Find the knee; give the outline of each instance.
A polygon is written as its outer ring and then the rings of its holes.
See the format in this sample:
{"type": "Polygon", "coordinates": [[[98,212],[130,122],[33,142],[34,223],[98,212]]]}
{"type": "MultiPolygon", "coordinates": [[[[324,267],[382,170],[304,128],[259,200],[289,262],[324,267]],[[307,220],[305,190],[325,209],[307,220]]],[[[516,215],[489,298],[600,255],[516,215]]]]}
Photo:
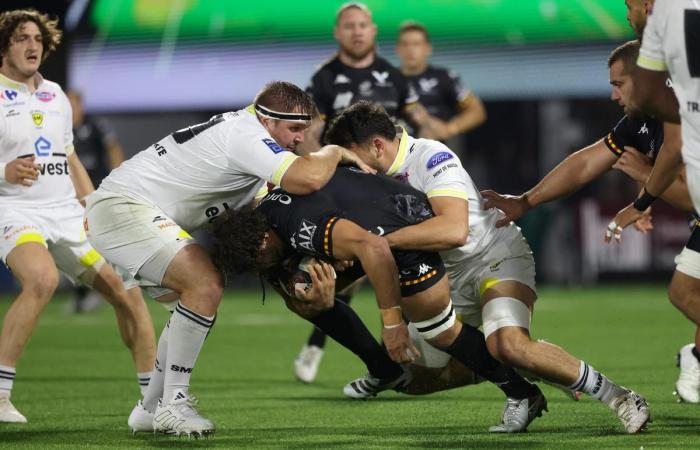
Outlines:
{"type": "Polygon", "coordinates": [[[212,280],[210,282],[197,287],[198,297],[204,300],[208,303],[214,305],[218,305],[223,295],[224,287],[222,282],[218,280],[212,280]]]}
{"type": "Polygon", "coordinates": [[[682,311],[685,311],[692,300],[692,294],[687,290],[681,287],[676,283],[671,283],[669,287],[668,295],[671,303],[677,308],[682,311]]]}
{"type": "Polygon", "coordinates": [[[43,302],[48,302],[58,286],[59,282],[59,276],[58,271],[54,268],[37,273],[22,284],[22,291],[30,293],[34,297],[43,302]]]}
{"type": "Polygon", "coordinates": [[[517,367],[521,367],[525,359],[529,338],[518,336],[499,336],[494,333],[487,341],[487,347],[492,356],[504,364],[517,367]]]}

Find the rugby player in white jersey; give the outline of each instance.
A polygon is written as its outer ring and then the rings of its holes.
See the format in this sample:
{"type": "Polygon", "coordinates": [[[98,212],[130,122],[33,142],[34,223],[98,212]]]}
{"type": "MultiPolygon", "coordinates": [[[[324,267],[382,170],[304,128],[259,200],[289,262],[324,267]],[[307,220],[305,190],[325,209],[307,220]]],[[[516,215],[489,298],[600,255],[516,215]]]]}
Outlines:
{"type": "Polygon", "coordinates": [[[122,338],[131,351],[140,378],[147,382],[153,366],[155,350],[155,339],[150,316],[138,288],[127,293],[119,276],[87,242],[82,225],[83,208],[77,199],[86,197],[94,188],[88,176],[73,149],[72,116],[69,102],[59,85],[42,78],[38,72],[39,66],[60,41],[61,33],[56,27],[57,22],[33,10],[14,10],[0,14],[0,150],[0,257],[21,284],[21,291],[6,313],[0,337],[0,422],[26,422],[26,418],[14,408],[10,400],[16,364],[33,331],[41,312],[52,296],[58,284],[58,269],[74,281],[90,286],[102,293],[114,308],[122,338]]]}
{"type": "Polygon", "coordinates": [[[87,200],[86,227],[90,242],[112,262],[143,283],[173,290],[161,300],[180,298],[159,340],[156,369],[143,402],[139,402],[129,418],[129,424],[134,431],[154,430],[169,433],[206,434],[214,431],[214,423],[199,414],[188,391],[191,374],[205,338],[213,324],[224,286],[224,279],[202,247],[193,240],[189,233],[208,224],[227,209],[235,209],[251,204],[257,192],[269,182],[297,194],[307,194],[317,190],[327,183],[339,162],[357,163],[371,172],[352,152],[337,146],[327,146],[310,155],[299,156],[292,152],[303,140],[304,133],[316,112],[312,99],[294,84],[279,81],[269,83],[258,94],[253,105],[241,110],[213,116],[209,121],[177,131],[137,154],[112,172],[87,200]]]}
{"type": "MultiPolygon", "coordinates": [[[[634,74],[635,79],[633,101],[638,107],[662,120],[681,124],[681,146],[661,152],[639,198],[616,215],[606,231],[607,241],[620,240],[622,229],[636,221],[658,196],[666,192],[683,168],[684,162],[688,188],[696,212],[700,206],[700,1],[694,0],[667,1],[663,0],[626,0],[629,22],[638,34],[643,35],[642,45],[634,74]],[[669,75],[673,83],[673,91],[664,88],[669,75]]],[[[676,392],[681,400],[693,403],[700,403],[700,296],[700,253],[686,246],[676,258],[676,268],[669,290],[669,297],[674,305],[686,315],[696,326],[695,341],[682,347],[678,355],[680,373],[676,385],[676,392]]]]}
{"type": "MultiPolygon", "coordinates": [[[[650,417],[645,400],[639,395],[615,384],[589,365],[548,342],[532,340],[529,332],[531,315],[536,298],[534,261],[530,248],[514,223],[500,229],[495,226],[499,216],[497,211],[483,209],[483,200],[457,156],[443,144],[433,140],[412,138],[404,131],[398,133],[390,118],[381,108],[363,101],[347,109],[332,122],[326,136],[327,142],[336,143],[356,152],[361,159],[376,170],[408,183],[427,194],[435,217],[416,225],[405,227],[386,236],[391,247],[406,250],[439,251],[446,267],[450,284],[452,301],[463,322],[475,326],[483,325],[488,348],[492,355],[507,365],[533,374],[546,381],[588,394],[604,403],[616,412],[628,433],[643,431],[650,417]]],[[[525,399],[520,407],[528,407],[525,399]]]]}

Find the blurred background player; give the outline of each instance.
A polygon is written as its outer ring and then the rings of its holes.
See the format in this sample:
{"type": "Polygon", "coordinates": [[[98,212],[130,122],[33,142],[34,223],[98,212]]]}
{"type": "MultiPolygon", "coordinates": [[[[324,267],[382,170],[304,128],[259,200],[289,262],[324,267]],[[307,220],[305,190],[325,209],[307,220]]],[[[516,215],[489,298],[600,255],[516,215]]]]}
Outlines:
{"type": "Polygon", "coordinates": [[[418,95],[419,101],[424,108],[416,111],[416,115],[424,114],[418,121],[422,124],[416,136],[442,141],[449,141],[450,148],[462,148],[458,139],[452,139],[481,125],[486,119],[486,111],[479,97],[469,89],[464,87],[457,72],[428,64],[432,51],[432,47],[427,29],[421,24],[414,22],[407,22],[400,27],[396,48],[402,74],[407,78],[418,95]]]}
{"type": "MultiPolygon", "coordinates": [[[[320,113],[320,120],[314,120],[306,135],[306,141],[300,148],[304,151],[314,151],[319,148],[328,123],[342,110],[360,100],[371,101],[382,105],[394,120],[398,120],[405,125],[421,126],[419,119],[429,116],[418,102],[418,97],[408,81],[397,68],[376,53],[376,43],[377,27],[373,20],[371,11],[364,3],[350,2],[341,5],[336,14],[334,37],[338,44],[338,52],[314,73],[307,90],[312,97],[320,113]]],[[[316,327],[294,361],[295,376],[301,381],[309,383],[315,379],[325,346],[326,335],[316,327]]],[[[353,293],[363,281],[359,282],[339,293],[336,299],[349,303],[353,293]]]]}
{"type": "MultiPolygon", "coordinates": [[[[81,93],[75,90],[68,90],[66,94],[71,104],[73,119],[73,125],[74,147],[94,186],[98,186],[107,175],[124,161],[124,153],[117,139],[116,134],[106,123],[86,114],[81,93]]],[[[102,297],[96,292],[81,285],[75,287],[75,295],[73,303],[69,304],[71,312],[80,313],[94,310],[102,305],[102,297]]]]}
{"type": "Polygon", "coordinates": [[[81,204],[94,188],[73,147],[71,108],[68,100],[58,84],[44,79],[38,72],[40,65],[60,42],[62,34],[54,20],[33,10],[14,10],[0,14],[0,89],[8,100],[13,101],[11,113],[0,116],[0,226],[3,230],[3,237],[0,241],[0,257],[21,284],[21,292],[5,315],[0,340],[0,422],[26,422],[26,418],[16,410],[10,401],[16,364],[36,325],[40,314],[53,295],[58,283],[58,268],[72,280],[92,287],[104,295],[114,307],[123,341],[130,349],[137,368],[140,385],[149,380],[154,361],[155,341],[151,319],[139,291],[127,293],[120,278],[87,241],[82,224],[83,208],[81,204]]]}

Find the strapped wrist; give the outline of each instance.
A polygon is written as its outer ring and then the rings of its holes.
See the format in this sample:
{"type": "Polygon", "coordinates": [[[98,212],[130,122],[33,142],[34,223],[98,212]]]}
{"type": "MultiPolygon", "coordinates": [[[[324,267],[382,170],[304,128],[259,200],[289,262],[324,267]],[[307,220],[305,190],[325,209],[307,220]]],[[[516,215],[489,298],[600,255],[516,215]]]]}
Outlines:
{"type": "Polygon", "coordinates": [[[403,323],[403,317],[400,306],[393,306],[393,307],[382,309],[380,309],[381,318],[384,328],[395,328],[403,323]]]}
{"type": "Polygon", "coordinates": [[[656,199],[658,197],[652,196],[647,190],[645,186],[643,189],[643,194],[633,202],[633,207],[640,212],[646,211],[656,199]]]}

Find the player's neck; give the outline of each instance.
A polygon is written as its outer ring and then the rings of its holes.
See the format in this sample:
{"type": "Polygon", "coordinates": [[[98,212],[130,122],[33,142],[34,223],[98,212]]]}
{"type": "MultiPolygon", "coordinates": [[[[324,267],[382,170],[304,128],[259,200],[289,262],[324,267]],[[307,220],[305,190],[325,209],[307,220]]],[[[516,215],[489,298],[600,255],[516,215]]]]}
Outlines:
{"type": "Polygon", "coordinates": [[[374,63],[375,57],[375,52],[373,51],[370,52],[365,56],[361,58],[355,58],[341,49],[338,53],[338,57],[342,64],[355,69],[362,69],[368,67],[374,63]]]}
{"type": "Polygon", "coordinates": [[[7,64],[3,64],[0,68],[0,74],[13,81],[17,83],[24,84],[27,86],[30,92],[34,92],[37,88],[37,79],[36,72],[28,77],[22,74],[18,71],[14,70],[7,64]]]}
{"type": "Polygon", "coordinates": [[[380,170],[381,173],[387,173],[395,161],[398,156],[398,152],[400,145],[400,135],[397,135],[392,141],[388,143],[386,149],[385,156],[380,162],[381,167],[380,170]]]}
{"type": "Polygon", "coordinates": [[[427,62],[422,64],[413,66],[400,66],[400,70],[404,76],[417,76],[422,74],[426,71],[428,66],[427,62]]]}

